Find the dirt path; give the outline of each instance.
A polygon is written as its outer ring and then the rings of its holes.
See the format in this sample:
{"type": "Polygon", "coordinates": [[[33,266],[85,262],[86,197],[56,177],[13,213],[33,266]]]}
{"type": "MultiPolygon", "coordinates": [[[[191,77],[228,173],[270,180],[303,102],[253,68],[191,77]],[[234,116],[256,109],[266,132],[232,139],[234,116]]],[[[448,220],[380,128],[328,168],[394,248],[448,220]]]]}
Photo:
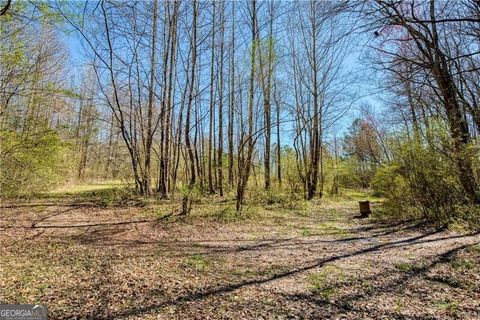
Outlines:
{"type": "Polygon", "coordinates": [[[351,218],[356,210],[356,202],[316,205],[306,210],[263,210],[242,221],[224,221],[208,217],[197,217],[185,222],[157,218],[151,213],[163,208],[100,208],[86,204],[44,203],[5,207],[0,216],[1,265],[0,284],[0,301],[11,303],[43,303],[48,307],[52,319],[93,318],[122,319],[480,319],[480,236],[460,234],[446,231],[436,232],[407,224],[383,225],[351,218]]]}

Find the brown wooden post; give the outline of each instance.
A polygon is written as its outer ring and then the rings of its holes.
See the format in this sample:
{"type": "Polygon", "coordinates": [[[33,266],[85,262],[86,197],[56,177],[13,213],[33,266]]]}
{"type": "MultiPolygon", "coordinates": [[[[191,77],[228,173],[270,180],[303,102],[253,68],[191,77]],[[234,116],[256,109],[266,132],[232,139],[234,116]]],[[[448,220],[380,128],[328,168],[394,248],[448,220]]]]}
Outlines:
{"type": "Polygon", "coordinates": [[[362,218],[366,218],[371,214],[370,201],[359,201],[359,205],[360,213],[362,218]]]}

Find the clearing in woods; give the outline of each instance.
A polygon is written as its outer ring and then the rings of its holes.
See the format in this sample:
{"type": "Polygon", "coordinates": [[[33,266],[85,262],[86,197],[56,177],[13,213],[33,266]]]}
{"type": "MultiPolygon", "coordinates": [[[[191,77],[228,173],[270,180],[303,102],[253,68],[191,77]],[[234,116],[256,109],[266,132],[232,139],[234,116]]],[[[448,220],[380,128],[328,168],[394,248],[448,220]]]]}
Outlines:
{"type": "Polygon", "coordinates": [[[94,318],[117,319],[436,319],[478,319],[480,315],[480,235],[447,231],[437,231],[410,223],[382,224],[369,219],[364,220],[352,219],[358,211],[356,197],[290,206],[287,210],[274,204],[248,210],[244,217],[234,219],[232,215],[233,202],[214,198],[196,203],[191,217],[181,221],[172,213],[179,204],[170,202],[140,207],[125,203],[121,206],[106,206],[69,194],[13,204],[3,204],[1,216],[0,300],[12,303],[40,303],[48,306],[51,319],[94,318]]]}

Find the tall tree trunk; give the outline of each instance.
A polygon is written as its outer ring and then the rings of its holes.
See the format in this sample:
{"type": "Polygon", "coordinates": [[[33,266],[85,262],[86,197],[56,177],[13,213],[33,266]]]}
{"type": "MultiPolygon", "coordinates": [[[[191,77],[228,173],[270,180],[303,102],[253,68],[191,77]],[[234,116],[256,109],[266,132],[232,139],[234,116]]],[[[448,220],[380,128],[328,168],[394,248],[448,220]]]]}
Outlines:
{"type": "Polygon", "coordinates": [[[213,136],[215,112],[214,111],[215,89],[214,83],[215,77],[214,73],[215,55],[215,42],[216,20],[216,2],[215,0],[211,2],[213,7],[212,20],[212,34],[211,53],[210,76],[210,91],[209,128],[208,151],[208,183],[209,193],[214,194],[213,173],[213,142],[214,136],[213,136]]]}
{"type": "Polygon", "coordinates": [[[315,2],[311,3],[312,8],[311,12],[312,16],[311,21],[312,25],[312,29],[311,33],[312,39],[311,55],[313,79],[313,104],[314,108],[313,113],[313,121],[310,145],[310,160],[311,158],[307,185],[307,200],[311,200],[315,195],[317,191],[318,176],[320,153],[320,141],[319,128],[320,124],[319,119],[319,103],[318,80],[317,53],[316,47],[317,35],[317,20],[315,6],[315,2]]]}
{"type": "Polygon", "coordinates": [[[153,127],[153,119],[154,97],[155,84],[156,46],[157,32],[158,4],[158,0],[153,0],[153,15],[151,39],[151,46],[150,69],[150,78],[148,99],[148,103],[146,137],[145,163],[144,167],[143,186],[144,191],[147,196],[151,194],[151,184],[150,180],[151,164],[151,157],[153,137],[154,132],[153,127]]]}
{"type": "Polygon", "coordinates": [[[230,88],[229,92],[230,98],[229,106],[228,127],[227,131],[228,139],[228,181],[231,188],[234,184],[234,144],[233,137],[234,121],[235,99],[235,1],[231,1],[232,9],[231,17],[232,21],[231,29],[230,58],[230,65],[229,69],[230,81],[230,88]]]}
{"type": "Polygon", "coordinates": [[[195,78],[197,55],[197,27],[198,5],[197,0],[193,0],[193,32],[191,45],[192,49],[191,58],[191,68],[187,106],[187,110],[185,128],[185,142],[188,154],[190,165],[190,177],[186,194],[184,194],[182,202],[182,214],[185,215],[189,214],[191,207],[191,197],[190,193],[193,189],[196,181],[195,168],[195,157],[190,138],[190,129],[191,123],[190,123],[192,104],[194,98],[195,78]]]}
{"type": "Polygon", "coordinates": [[[161,140],[162,146],[160,169],[160,176],[161,180],[159,184],[159,189],[160,197],[164,198],[168,198],[171,187],[171,178],[170,169],[173,164],[173,158],[170,156],[171,144],[170,138],[171,136],[173,103],[174,77],[174,72],[176,64],[177,27],[177,24],[180,2],[174,2],[173,15],[170,17],[169,30],[170,37],[168,42],[170,46],[166,46],[166,51],[170,50],[166,58],[171,60],[165,64],[167,70],[168,68],[168,78],[165,76],[165,85],[167,88],[166,101],[163,105],[165,106],[165,117],[162,128],[163,135],[161,140]]]}
{"type": "MultiPolygon", "coordinates": [[[[273,53],[274,49],[273,34],[273,23],[274,19],[273,8],[271,8],[271,12],[269,24],[269,35],[267,43],[267,51],[268,49],[267,58],[266,83],[264,87],[264,111],[265,133],[264,176],[265,189],[269,190],[271,186],[270,170],[271,146],[271,92],[273,73],[273,53]]],[[[271,6],[273,3],[271,1],[271,6]]]]}
{"type": "Polygon", "coordinates": [[[281,161],[281,144],[280,123],[280,101],[277,96],[278,92],[277,91],[275,87],[275,89],[274,96],[276,100],[276,120],[277,146],[276,150],[277,156],[277,177],[280,188],[282,186],[282,182],[281,161]]]}
{"type": "Polygon", "coordinates": [[[217,159],[218,181],[218,187],[220,196],[223,196],[223,136],[223,104],[224,82],[224,43],[225,15],[225,1],[221,0],[220,25],[221,30],[220,41],[220,63],[219,70],[220,68],[219,81],[219,100],[218,121],[219,125],[218,138],[218,154],[217,159]]]}
{"type": "Polygon", "coordinates": [[[248,134],[246,140],[241,142],[239,157],[239,166],[238,164],[239,177],[237,187],[236,211],[241,212],[244,201],[245,192],[249,177],[251,168],[254,148],[254,87],[255,71],[256,53],[255,44],[258,40],[256,8],[256,0],[252,0],[251,17],[252,45],[250,59],[249,95],[248,104],[248,134]],[[244,153],[245,144],[247,144],[247,149],[246,154],[244,153]]]}
{"type": "Polygon", "coordinates": [[[440,49],[435,19],[435,1],[430,0],[430,18],[432,21],[432,41],[435,57],[432,66],[433,74],[442,93],[452,138],[454,143],[456,160],[459,171],[459,179],[465,191],[470,199],[476,203],[480,203],[480,196],[477,181],[476,181],[471,159],[468,154],[470,139],[470,135],[468,125],[462,113],[462,109],[456,94],[457,91],[454,80],[449,70],[446,57],[440,49]]]}

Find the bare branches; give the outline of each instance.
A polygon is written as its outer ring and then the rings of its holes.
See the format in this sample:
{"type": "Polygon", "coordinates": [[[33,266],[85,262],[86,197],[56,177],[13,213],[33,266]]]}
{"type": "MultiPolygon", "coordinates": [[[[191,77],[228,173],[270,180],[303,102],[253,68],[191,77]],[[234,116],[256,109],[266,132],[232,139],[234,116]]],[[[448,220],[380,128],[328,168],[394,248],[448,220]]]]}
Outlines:
{"type": "Polygon", "coordinates": [[[13,0],[6,0],[5,4],[0,7],[0,16],[7,14],[8,11],[11,5],[12,1],[13,0]]]}

